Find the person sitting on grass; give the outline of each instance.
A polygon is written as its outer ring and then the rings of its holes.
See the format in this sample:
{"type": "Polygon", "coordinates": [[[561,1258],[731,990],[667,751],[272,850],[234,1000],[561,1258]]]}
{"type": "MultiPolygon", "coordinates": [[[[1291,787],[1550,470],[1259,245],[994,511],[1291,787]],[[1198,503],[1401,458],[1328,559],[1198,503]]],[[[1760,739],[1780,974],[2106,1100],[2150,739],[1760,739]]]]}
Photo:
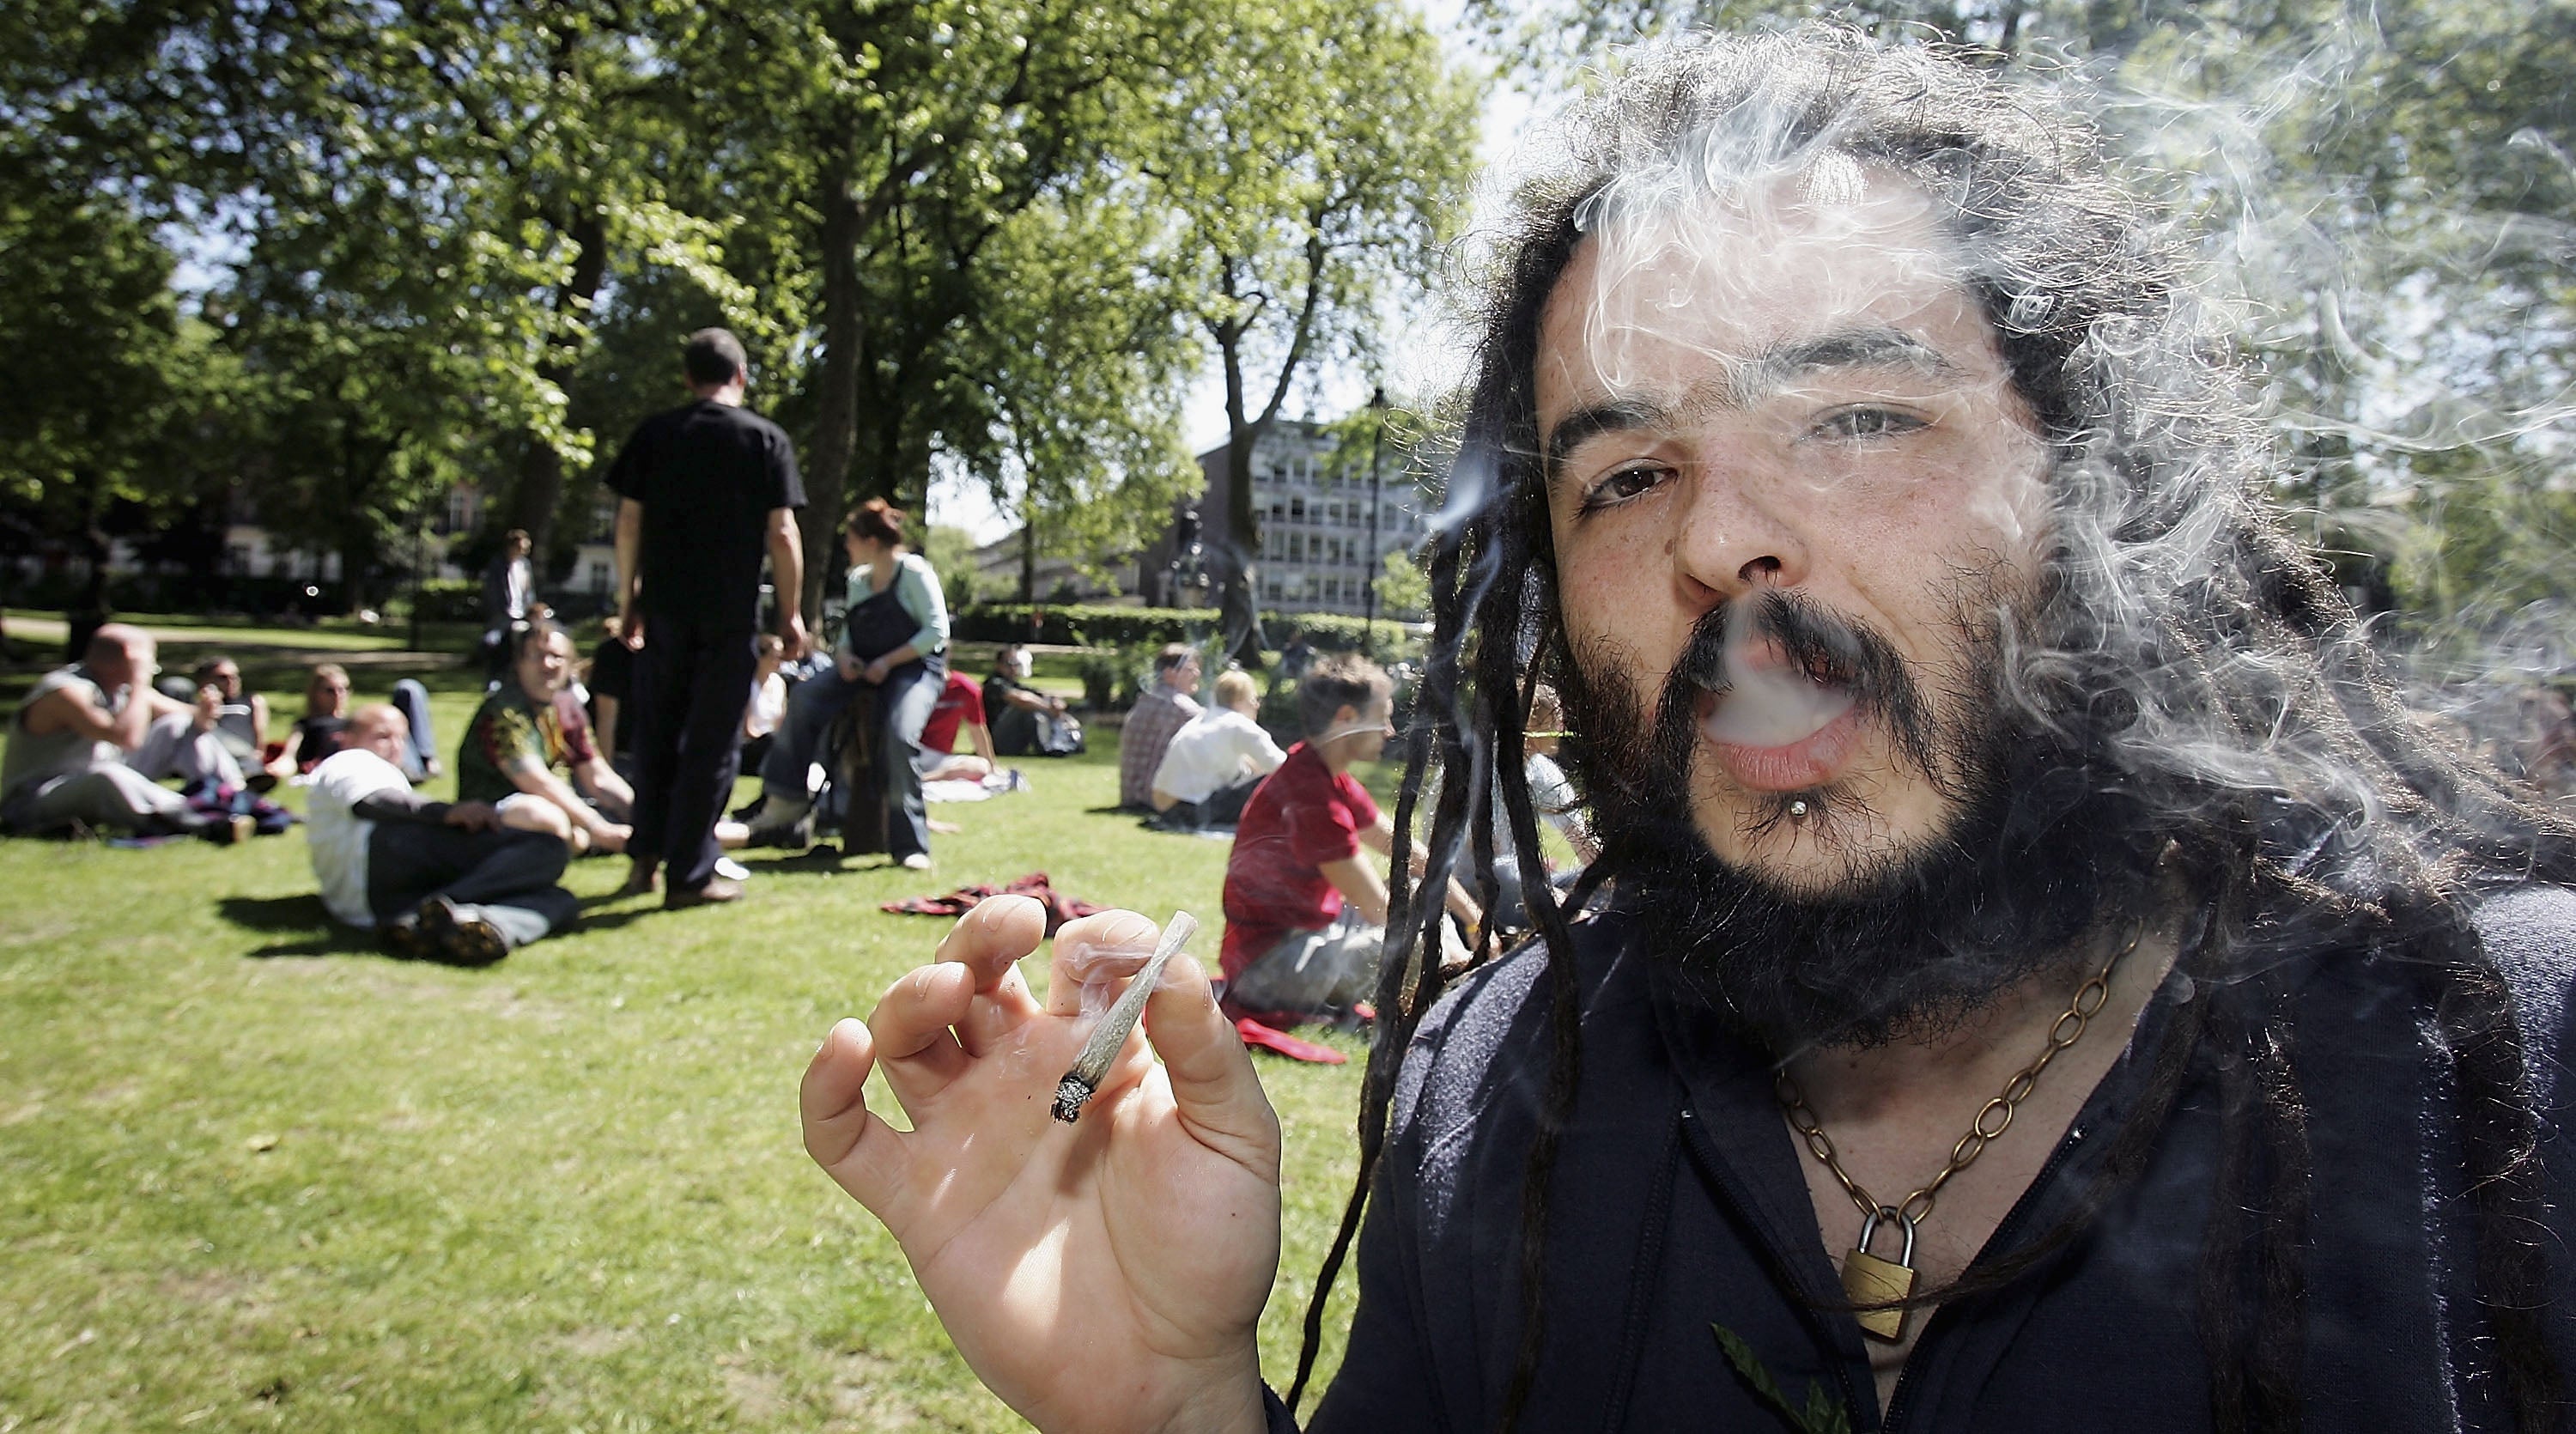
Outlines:
{"type": "Polygon", "coordinates": [[[948,673],[923,733],[921,749],[922,781],[960,780],[980,781],[999,769],[995,741],[988,723],[982,688],[953,669],[948,673]],[[958,753],[954,746],[961,729],[970,737],[971,753],[958,753]]]}
{"type": "Polygon", "coordinates": [[[742,719],[739,771],[757,772],[766,759],[786,715],[791,690],[782,670],[785,658],[785,640],[772,633],[762,633],[756,640],[756,659],[749,699],[742,719]]]}
{"type": "Polygon", "coordinates": [[[521,634],[512,680],[488,695],[468,725],[457,759],[459,800],[492,803],[507,826],[564,839],[575,853],[623,851],[630,829],[607,818],[555,769],[575,775],[588,789],[610,795],[631,808],[632,792],[590,741],[585,727],[567,725],[554,697],[566,686],[574,649],[570,636],[550,623],[537,623],[521,634]]]}
{"type": "Polygon", "coordinates": [[[982,698],[998,756],[1066,756],[1080,753],[1084,747],[1080,722],[1068,715],[1065,699],[1028,685],[1034,662],[1025,646],[1012,645],[1002,648],[996,658],[996,672],[983,683],[982,698]]]}
{"type": "Polygon", "coordinates": [[[1152,779],[1174,734],[1202,711],[1193,696],[1198,687],[1202,669],[1197,652],[1183,643],[1165,645],[1155,656],[1153,679],[1128,713],[1120,733],[1120,806],[1132,809],[1151,810],[1152,779]]]}
{"type": "MultiPolygon", "coordinates": [[[[1563,732],[1562,704],[1553,688],[1541,683],[1533,691],[1525,735],[1525,775],[1535,818],[1558,830],[1581,863],[1587,865],[1598,857],[1601,848],[1589,829],[1579,797],[1556,761],[1563,732]]],[[[1522,902],[1521,875],[1500,788],[1493,792],[1495,859],[1493,869],[1498,888],[1495,916],[1498,925],[1525,930],[1531,923],[1522,902]]],[[[1551,880],[1562,886],[1571,876],[1552,874],[1551,880]]],[[[1553,872],[1553,864],[1542,854],[1541,862],[1553,872]]]]}
{"type": "MultiPolygon", "coordinates": [[[[1374,987],[1387,919],[1389,888],[1360,848],[1391,856],[1394,828],[1350,770],[1380,756],[1392,731],[1392,683],[1382,668],[1355,653],[1318,658],[1297,687],[1299,718],[1305,734],[1244,805],[1226,870],[1222,903],[1226,923],[1221,950],[1226,1014],[1280,1027],[1351,1012],[1374,987]]],[[[1448,907],[1472,929],[1480,916],[1465,891],[1452,881],[1448,907]]]]}
{"type": "Polygon", "coordinates": [[[559,836],[508,826],[494,806],[482,801],[430,802],[415,793],[401,765],[409,747],[409,723],[399,709],[381,704],[360,708],[351,719],[343,748],[313,770],[307,819],[309,854],[325,906],[339,922],[379,932],[394,955],[471,966],[491,965],[512,950],[568,926],[577,916],[577,901],[558,884],[570,852],[559,836]]]}
{"type": "Polygon", "coordinates": [[[39,679],[11,718],[5,757],[0,759],[0,829],[38,836],[88,828],[140,836],[195,835],[226,844],[246,839],[256,828],[252,817],[198,811],[180,794],[157,785],[156,776],[173,773],[188,783],[240,788],[241,772],[214,733],[221,698],[212,688],[201,689],[193,707],[154,691],[158,646],[146,631],[121,624],[107,624],[92,634],[81,663],[57,669],[39,679]]]}
{"type": "Polygon", "coordinates": [[[246,691],[240,667],[232,657],[220,653],[203,658],[194,669],[195,687],[215,690],[220,702],[214,729],[217,737],[239,764],[259,764],[266,746],[270,707],[264,695],[246,691]]]}
{"type": "Polygon", "coordinates": [[[293,724],[281,748],[266,764],[270,775],[282,780],[310,771],[339,750],[347,727],[352,685],[347,669],[335,663],[320,663],[312,669],[305,694],[305,713],[293,724]]]}
{"type": "Polygon", "coordinates": [[[1215,703],[1175,733],[1153,778],[1151,800],[1159,815],[1155,824],[1171,830],[1196,830],[1235,823],[1260,782],[1284,762],[1284,754],[1255,718],[1260,700],[1252,677],[1241,670],[1229,670],[1215,679],[1215,703]]]}

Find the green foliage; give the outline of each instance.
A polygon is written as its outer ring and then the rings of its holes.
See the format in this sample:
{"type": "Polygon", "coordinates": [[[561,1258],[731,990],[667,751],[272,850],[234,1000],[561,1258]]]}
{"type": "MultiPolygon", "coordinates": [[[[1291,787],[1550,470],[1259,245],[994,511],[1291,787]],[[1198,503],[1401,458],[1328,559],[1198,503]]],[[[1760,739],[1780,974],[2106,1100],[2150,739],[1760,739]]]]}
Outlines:
{"type": "Polygon", "coordinates": [[[1832,1399],[1821,1380],[1810,1381],[1804,1407],[1793,1406],[1763,1362],[1742,1337],[1724,1325],[1712,1324],[1712,1332],[1731,1367],[1763,1401],[1771,1406],[1800,1434],[1848,1434],[1853,1427],[1850,1411],[1832,1399]]]}
{"type": "MultiPolygon", "coordinates": [[[[460,622],[479,623],[482,619],[480,579],[431,579],[418,584],[417,609],[420,620],[434,622],[460,622]]],[[[407,589],[406,600],[411,600],[407,589]]]]}
{"type": "Polygon", "coordinates": [[[935,524],[927,530],[921,550],[938,576],[944,597],[952,612],[973,606],[977,599],[980,575],[972,560],[975,544],[967,530],[935,524]]]}
{"type": "Polygon", "coordinates": [[[957,614],[951,628],[958,640],[984,642],[1026,642],[1077,646],[1158,644],[1175,641],[1202,642],[1216,630],[1216,613],[1205,609],[1157,609],[1100,605],[987,603],[957,614]]]}
{"type": "Polygon", "coordinates": [[[1431,596],[1428,572],[1416,555],[1392,549],[1383,555],[1381,574],[1371,580],[1381,611],[1411,617],[1426,613],[1430,606],[1431,596]]]}

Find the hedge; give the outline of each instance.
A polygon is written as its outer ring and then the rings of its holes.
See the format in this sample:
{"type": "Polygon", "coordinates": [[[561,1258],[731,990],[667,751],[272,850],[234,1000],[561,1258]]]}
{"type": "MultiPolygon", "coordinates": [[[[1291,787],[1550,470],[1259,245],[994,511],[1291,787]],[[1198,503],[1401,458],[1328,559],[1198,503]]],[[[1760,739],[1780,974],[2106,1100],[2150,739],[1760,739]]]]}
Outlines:
{"type": "MultiPolygon", "coordinates": [[[[971,642],[1033,642],[1064,646],[1118,647],[1179,641],[1201,644],[1218,633],[1218,612],[1213,609],[1163,609],[1102,605],[981,604],[959,611],[952,619],[952,637],[971,642]]],[[[1364,619],[1342,614],[1293,614],[1263,613],[1264,634],[1275,646],[1290,621],[1298,624],[1312,646],[1326,650],[1360,650],[1371,627],[1364,619]]],[[[1374,623],[1375,649],[1381,655],[1404,655],[1419,644],[1410,627],[1382,617],[1374,623]]]]}

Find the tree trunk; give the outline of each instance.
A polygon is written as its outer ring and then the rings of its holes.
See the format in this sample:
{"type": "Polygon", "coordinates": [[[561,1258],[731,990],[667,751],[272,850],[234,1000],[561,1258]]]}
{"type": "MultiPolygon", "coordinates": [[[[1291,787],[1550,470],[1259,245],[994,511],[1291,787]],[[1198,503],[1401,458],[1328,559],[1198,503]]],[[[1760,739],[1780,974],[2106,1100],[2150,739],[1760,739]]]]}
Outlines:
{"type": "Polygon", "coordinates": [[[1227,504],[1226,524],[1220,546],[1223,576],[1220,603],[1220,624],[1228,654],[1251,671],[1264,667],[1264,641],[1258,617],[1256,559],[1260,549],[1259,523],[1253,507],[1253,449],[1268,425],[1267,419],[1251,424],[1244,423],[1232,379],[1235,367],[1229,354],[1229,432],[1225,477],[1227,504]]]}
{"type": "Polygon", "coordinates": [[[1036,600],[1036,570],[1038,551],[1034,511],[1024,512],[1019,599],[1022,604],[1033,604],[1036,600]]]}
{"type": "MultiPolygon", "coordinates": [[[[596,211],[578,212],[564,231],[577,247],[571,272],[557,290],[555,307],[558,323],[538,372],[542,378],[559,389],[568,387],[575,377],[587,327],[577,331],[569,326],[586,324],[591,305],[603,282],[607,248],[603,223],[596,211]]],[[[513,525],[530,533],[532,564],[539,573],[545,571],[555,517],[561,505],[564,477],[562,455],[541,433],[528,433],[512,503],[513,525]]]]}
{"type": "Polygon", "coordinates": [[[804,600],[809,621],[818,621],[827,575],[838,574],[839,525],[856,437],[858,387],[862,370],[860,288],[855,252],[862,213],[851,189],[851,174],[847,152],[837,151],[827,158],[822,182],[821,215],[823,349],[813,447],[805,472],[808,506],[802,528],[806,567],[804,600]]]}

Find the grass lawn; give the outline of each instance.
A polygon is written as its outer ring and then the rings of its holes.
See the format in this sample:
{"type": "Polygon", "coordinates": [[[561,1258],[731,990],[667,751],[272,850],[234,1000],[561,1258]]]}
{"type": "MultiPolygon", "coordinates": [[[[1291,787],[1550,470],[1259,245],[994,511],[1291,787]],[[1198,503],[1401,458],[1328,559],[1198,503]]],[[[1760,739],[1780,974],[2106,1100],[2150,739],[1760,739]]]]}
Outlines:
{"type": "MultiPolygon", "coordinates": [[[[481,972],[394,962],[329,924],[313,891],[301,830],[232,850],[183,843],[150,850],[0,840],[0,1431],[177,1429],[442,1430],[996,1430],[1022,1427],[957,1359],[884,1231],[808,1162],[796,1127],[795,1083],[814,1044],[837,1016],[866,1013],[896,975],[927,958],[943,923],[877,911],[893,896],[1044,870],[1072,894],[1161,916],[1188,908],[1212,928],[1197,947],[1212,962],[1225,843],[1150,833],[1116,814],[1114,733],[1088,758],[1028,764],[1035,792],[934,810],[966,830],[940,839],[931,879],[862,857],[845,868],[751,855],[753,898],[735,907],[664,915],[651,900],[612,901],[622,861],[577,863],[584,926],[481,972]]],[[[1301,1066],[1260,1058],[1287,1134],[1287,1250],[1262,1331],[1264,1369],[1286,1383],[1305,1297],[1348,1185],[1360,1066],[1301,1066]]],[[[361,701],[401,674],[431,679],[442,741],[453,745],[475,695],[454,663],[395,656],[356,672],[361,701]]],[[[212,632],[293,715],[300,654],[212,632]]]]}

